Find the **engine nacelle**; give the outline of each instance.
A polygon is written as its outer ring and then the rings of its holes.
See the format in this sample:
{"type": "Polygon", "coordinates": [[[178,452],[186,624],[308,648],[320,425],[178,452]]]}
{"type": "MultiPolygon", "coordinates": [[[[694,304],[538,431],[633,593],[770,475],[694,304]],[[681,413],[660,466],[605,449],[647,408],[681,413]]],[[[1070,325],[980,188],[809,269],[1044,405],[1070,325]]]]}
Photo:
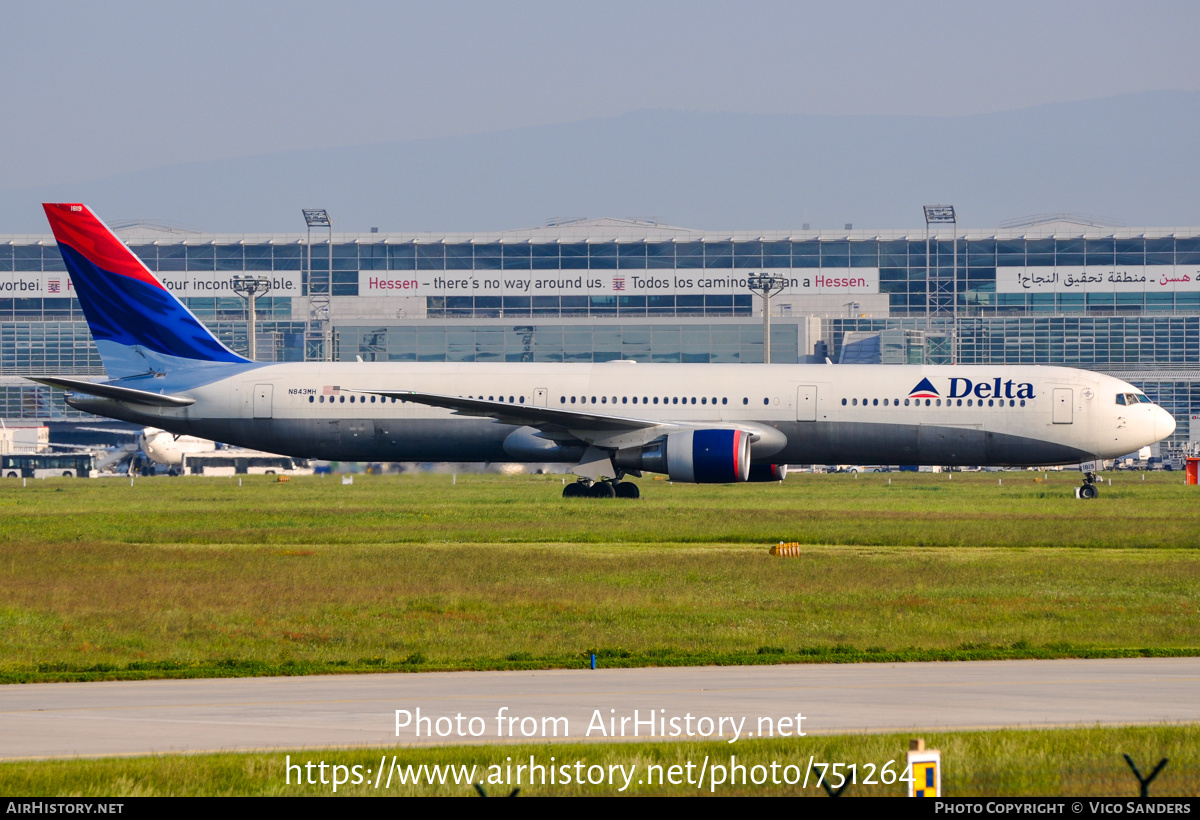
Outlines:
{"type": "Polygon", "coordinates": [[[671,480],[692,483],[729,483],[747,481],[750,475],[750,435],[744,431],[733,429],[709,429],[671,433],[646,445],[620,450],[615,454],[614,463],[617,467],[628,470],[640,470],[667,474],[671,480]]]}
{"type": "Polygon", "coordinates": [[[748,482],[775,482],[784,480],[787,474],[787,464],[757,464],[750,467],[748,482]]]}
{"type": "Polygon", "coordinates": [[[535,461],[575,463],[579,461],[586,448],[581,444],[561,444],[551,439],[542,437],[537,429],[530,427],[521,427],[511,433],[503,442],[503,448],[508,455],[515,459],[528,462],[535,461]]]}

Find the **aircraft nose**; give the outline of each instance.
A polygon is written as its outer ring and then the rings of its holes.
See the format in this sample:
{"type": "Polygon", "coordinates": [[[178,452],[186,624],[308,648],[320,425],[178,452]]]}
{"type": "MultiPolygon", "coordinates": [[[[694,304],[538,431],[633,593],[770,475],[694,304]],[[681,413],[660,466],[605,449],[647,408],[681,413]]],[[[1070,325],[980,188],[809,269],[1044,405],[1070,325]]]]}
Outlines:
{"type": "Polygon", "coordinates": [[[1156,406],[1154,418],[1154,432],[1156,441],[1160,441],[1172,435],[1176,428],[1177,424],[1173,416],[1164,409],[1156,406]]]}

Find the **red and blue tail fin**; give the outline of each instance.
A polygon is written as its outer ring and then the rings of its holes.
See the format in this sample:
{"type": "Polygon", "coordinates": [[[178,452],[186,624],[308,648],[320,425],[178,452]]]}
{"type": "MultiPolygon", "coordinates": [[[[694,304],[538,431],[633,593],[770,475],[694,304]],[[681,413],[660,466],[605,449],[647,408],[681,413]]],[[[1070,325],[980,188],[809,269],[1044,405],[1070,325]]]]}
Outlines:
{"type": "Polygon", "coordinates": [[[110,229],[83,204],[49,203],[43,205],[91,332],[110,378],[121,378],[174,369],[220,363],[245,363],[249,361],[226,347],[184,306],[110,229]]]}

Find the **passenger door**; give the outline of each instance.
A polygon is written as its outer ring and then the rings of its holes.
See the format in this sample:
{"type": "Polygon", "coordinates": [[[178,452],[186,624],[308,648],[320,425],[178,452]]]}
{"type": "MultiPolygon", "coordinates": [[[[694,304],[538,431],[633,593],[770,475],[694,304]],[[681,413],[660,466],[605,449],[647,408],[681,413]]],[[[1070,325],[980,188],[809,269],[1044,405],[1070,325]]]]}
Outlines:
{"type": "Polygon", "coordinates": [[[817,409],[817,387],[813,385],[801,385],[797,388],[796,411],[796,420],[816,422],[817,409]]]}
{"type": "Polygon", "coordinates": [[[273,415],[273,385],[269,384],[258,384],[254,386],[253,407],[253,414],[255,419],[270,419],[273,415]]]}
{"type": "Polygon", "coordinates": [[[1055,388],[1053,391],[1053,424],[1069,424],[1073,423],[1073,390],[1068,388],[1055,388]]]}

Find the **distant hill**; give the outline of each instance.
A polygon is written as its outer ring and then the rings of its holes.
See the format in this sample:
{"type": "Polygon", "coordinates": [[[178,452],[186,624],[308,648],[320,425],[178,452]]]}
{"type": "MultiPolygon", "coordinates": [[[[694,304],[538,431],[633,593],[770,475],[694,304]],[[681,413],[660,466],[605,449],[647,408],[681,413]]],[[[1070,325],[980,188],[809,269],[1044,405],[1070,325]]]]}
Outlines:
{"type": "Polygon", "coordinates": [[[137,217],[169,220],[216,232],[301,232],[300,207],[327,207],[338,230],[483,231],[537,226],[549,217],[656,216],[674,225],[712,229],[798,229],[806,222],[817,228],[922,228],[921,204],[954,203],[964,228],[993,228],[1002,220],[1035,213],[1074,212],[1108,215],[1130,226],[1200,226],[1200,121],[1200,92],[1150,92],[987,115],[943,118],[915,111],[908,117],[763,115],[647,110],[618,117],[465,136],[291,152],[158,168],[80,184],[0,191],[0,233],[47,232],[39,204],[43,200],[84,200],[108,220],[137,217]]]}

